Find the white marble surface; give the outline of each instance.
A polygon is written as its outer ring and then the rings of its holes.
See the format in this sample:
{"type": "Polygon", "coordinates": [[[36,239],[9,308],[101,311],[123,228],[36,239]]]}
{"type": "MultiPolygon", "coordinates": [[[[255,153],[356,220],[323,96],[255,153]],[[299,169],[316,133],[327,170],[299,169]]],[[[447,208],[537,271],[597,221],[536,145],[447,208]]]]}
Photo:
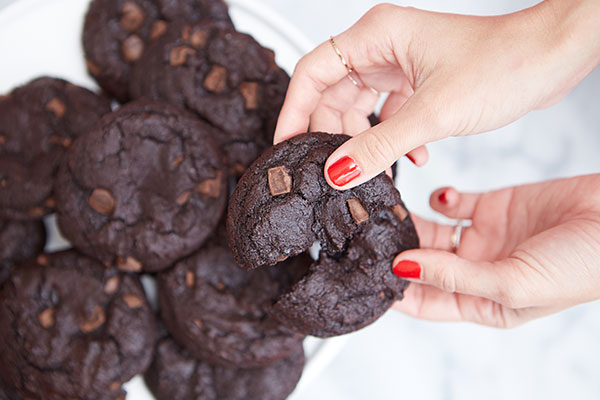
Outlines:
{"type": "MultiPolygon", "coordinates": [[[[370,399],[600,399],[600,301],[577,307],[512,330],[499,330],[466,324],[419,321],[391,311],[373,325],[349,336],[346,345],[321,376],[294,396],[295,400],[322,399],[334,400],[370,399]]],[[[479,191],[566,176],[600,172],[600,69],[597,69],[561,103],[547,110],[533,112],[519,121],[497,131],[476,137],[445,140],[430,146],[431,160],[427,166],[418,169],[405,160],[401,162],[400,188],[410,209],[424,216],[435,217],[428,205],[428,194],[437,187],[451,184],[461,190],[479,191]]],[[[376,2],[367,0],[344,1],[302,0],[262,0],[301,29],[317,44],[346,29],[376,2]]],[[[396,3],[430,10],[476,14],[500,14],[531,6],[537,2],[525,0],[452,1],[414,0],[396,3]]]]}
{"type": "MultiPolygon", "coordinates": [[[[600,301],[576,307],[512,330],[499,330],[466,324],[419,321],[391,311],[372,326],[350,335],[343,348],[319,377],[293,395],[294,400],[410,399],[600,399],[600,301]]],[[[436,217],[428,206],[428,193],[441,185],[453,185],[462,190],[480,191],[516,184],[600,171],[598,152],[600,148],[600,70],[596,70],[562,102],[547,110],[531,113],[519,121],[495,132],[475,137],[447,140],[430,146],[431,160],[427,166],[419,169],[402,160],[400,188],[410,209],[423,216],[436,217]]],[[[316,44],[346,29],[376,2],[367,0],[328,1],[318,0],[261,0],[301,29],[316,44]]],[[[535,1],[521,0],[456,1],[414,0],[399,4],[434,10],[475,14],[496,14],[512,11],[532,5],[535,1]]],[[[0,0],[0,8],[12,1],[0,0]]]]}

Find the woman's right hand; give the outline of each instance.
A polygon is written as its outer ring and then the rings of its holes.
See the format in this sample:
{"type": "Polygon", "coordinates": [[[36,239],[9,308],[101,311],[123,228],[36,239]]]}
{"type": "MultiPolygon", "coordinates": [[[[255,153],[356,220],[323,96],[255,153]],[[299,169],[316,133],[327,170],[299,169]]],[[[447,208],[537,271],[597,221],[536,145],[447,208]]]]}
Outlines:
{"type": "Polygon", "coordinates": [[[325,177],[331,186],[338,189],[347,189],[364,182],[381,172],[406,153],[419,165],[427,160],[424,144],[450,136],[461,136],[492,130],[514,121],[531,110],[548,106],[562,98],[600,62],[600,3],[596,0],[547,0],[533,7],[513,14],[489,17],[443,14],[383,4],[373,8],[348,30],[335,37],[336,45],[367,87],[356,87],[347,77],[347,72],[330,43],[326,41],[300,60],[293,75],[279,119],[274,139],[275,143],[307,130],[309,124],[312,131],[343,132],[356,136],[340,147],[330,156],[325,166],[325,177]],[[370,129],[367,119],[378,97],[367,86],[382,92],[392,92],[381,112],[382,123],[370,129]]]}

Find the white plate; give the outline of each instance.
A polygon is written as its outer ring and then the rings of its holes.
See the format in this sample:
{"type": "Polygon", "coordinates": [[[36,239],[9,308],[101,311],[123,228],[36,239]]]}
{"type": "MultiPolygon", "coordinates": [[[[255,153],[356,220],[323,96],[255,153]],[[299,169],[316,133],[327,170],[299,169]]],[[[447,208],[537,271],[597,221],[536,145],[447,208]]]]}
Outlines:
{"type": "MultiPolygon", "coordinates": [[[[75,0],[18,0],[0,10],[0,52],[3,56],[0,71],[0,93],[4,93],[38,76],[47,75],[64,78],[76,84],[92,89],[98,88],[95,82],[87,73],[84,62],[81,35],[83,20],[89,1],[75,0]]],[[[298,58],[314,47],[308,38],[290,23],[258,1],[250,0],[228,0],[231,16],[238,30],[252,34],[261,44],[274,50],[278,64],[291,74],[298,58]]],[[[324,340],[309,337],[305,340],[306,366],[301,380],[291,398],[299,398],[303,388],[322,371],[347,340],[345,336],[324,340]]],[[[141,377],[137,376],[125,385],[128,400],[147,400],[153,398],[145,386],[141,377]]],[[[49,233],[48,251],[55,251],[69,247],[68,242],[61,238],[54,221],[54,216],[45,218],[49,233]]],[[[154,297],[151,280],[144,278],[144,284],[149,292],[149,297],[154,297]]]]}

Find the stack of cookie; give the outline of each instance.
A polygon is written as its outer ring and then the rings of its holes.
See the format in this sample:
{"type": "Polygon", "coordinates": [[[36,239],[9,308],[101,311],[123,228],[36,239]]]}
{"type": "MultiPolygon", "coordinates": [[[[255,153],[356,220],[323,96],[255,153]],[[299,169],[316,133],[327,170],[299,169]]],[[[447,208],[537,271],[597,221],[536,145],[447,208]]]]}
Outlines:
{"type": "Polygon", "coordinates": [[[274,129],[290,78],[276,65],[273,52],[260,46],[251,36],[235,31],[223,0],[92,0],[85,19],[83,39],[87,68],[103,90],[102,96],[59,79],[43,77],[17,88],[0,100],[0,399],[125,399],[124,382],[141,373],[157,399],[283,399],[293,391],[304,368],[303,338],[307,335],[327,337],[355,331],[377,320],[402,294],[408,283],[394,276],[389,267],[394,254],[419,245],[412,221],[390,179],[384,174],[350,191],[338,192],[328,186],[322,176],[324,161],[348,136],[322,133],[304,134],[271,148],[274,129]],[[56,214],[59,228],[74,248],[56,253],[43,253],[46,236],[42,217],[56,214]],[[155,282],[158,310],[152,308],[140,281],[142,275],[155,282]],[[307,253],[315,241],[322,245],[316,262],[307,253]]]}

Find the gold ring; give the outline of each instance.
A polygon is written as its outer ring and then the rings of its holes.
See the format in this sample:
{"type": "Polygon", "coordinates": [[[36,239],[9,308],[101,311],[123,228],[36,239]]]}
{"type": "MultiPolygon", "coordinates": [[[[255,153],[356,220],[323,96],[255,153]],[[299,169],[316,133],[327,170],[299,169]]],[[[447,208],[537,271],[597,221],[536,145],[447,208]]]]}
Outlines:
{"type": "Polygon", "coordinates": [[[457,250],[460,245],[462,235],[462,231],[465,226],[464,225],[464,220],[460,219],[462,220],[458,220],[456,224],[453,232],[450,237],[453,252],[457,253],[456,252],[457,250]]]}
{"type": "Polygon", "coordinates": [[[365,84],[360,78],[358,74],[351,65],[347,62],[345,58],[341,52],[338,48],[336,44],[333,36],[330,36],[330,42],[335,52],[346,69],[347,71],[347,76],[350,81],[356,86],[360,88],[364,86],[368,87],[374,94],[378,95],[379,93],[377,90],[365,84]]]}

